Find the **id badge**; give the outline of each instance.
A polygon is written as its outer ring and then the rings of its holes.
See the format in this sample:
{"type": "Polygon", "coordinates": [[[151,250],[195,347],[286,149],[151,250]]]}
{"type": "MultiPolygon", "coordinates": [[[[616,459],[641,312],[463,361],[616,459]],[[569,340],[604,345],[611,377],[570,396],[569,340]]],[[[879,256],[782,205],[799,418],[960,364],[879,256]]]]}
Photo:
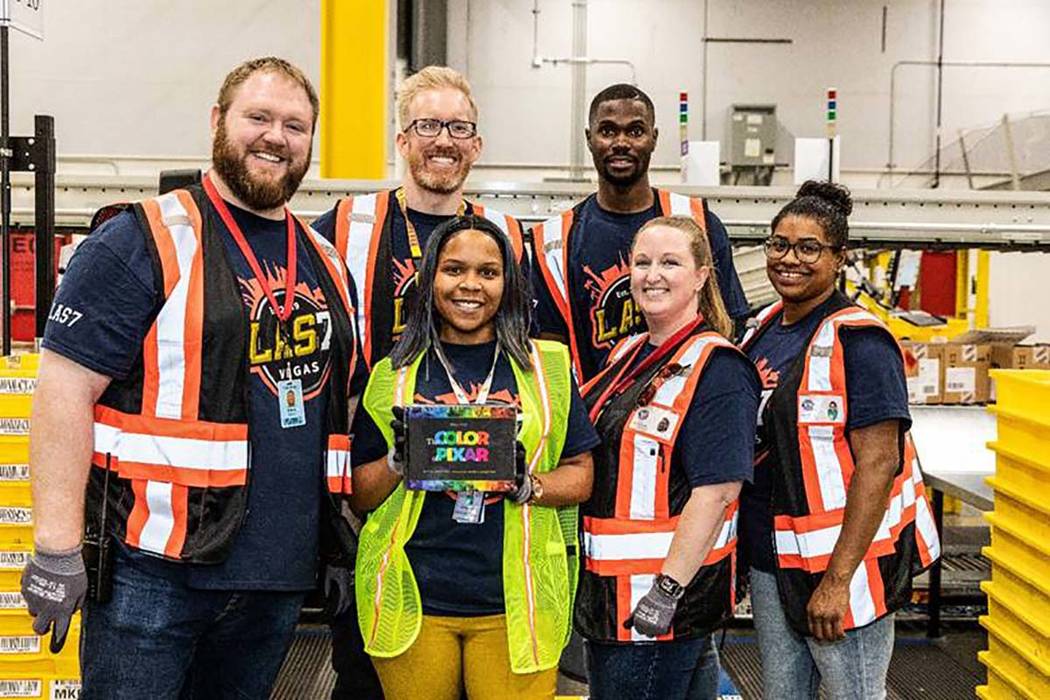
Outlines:
{"type": "Polygon", "coordinates": [[[464,524],[480,524],[484,522],[484,514],[485,496],[483,491],[472,490],[458,492],[453,514],[453,521],[464,524]]]}
{"type": "Polygon", "coordinates": [[[281,425],[283,429],[303,426],[306,422],[302,388],[302,383],[300,379],[291,379],[278,382],[277,386],[281,425]]]}

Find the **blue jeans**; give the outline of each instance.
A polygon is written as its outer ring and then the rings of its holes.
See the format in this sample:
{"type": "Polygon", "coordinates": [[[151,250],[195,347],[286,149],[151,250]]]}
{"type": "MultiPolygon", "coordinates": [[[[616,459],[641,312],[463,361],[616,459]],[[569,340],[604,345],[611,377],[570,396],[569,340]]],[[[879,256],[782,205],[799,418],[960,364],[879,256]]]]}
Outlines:
{"type": "Polygon", "coordinates": [[[585,646],[590,697],[594,700],[629,698],[633,700],[710,700],[718,698],[720,669],[718,655],[712,639],[709,635],[695,639],[633,644],[609,644],[587,641],[585,646]]]}
{"type": "Polygon", "coordinates": [[[886,678],[894,644],[894,618],[891,614],[865,627],[848,631],[844,639],[834,642],[821,642],[811,637],[801,637],[789,624],[782,608],[775,575],[751,568],[750,575],[753,616],[761,654],[764,692],[763,697],[787,700],[816,698],[822,679],[830,700],[883,700],[886,696],[886,678]]]}
{"type": "Polygon", "coordinates": [[[82,700],[127,698],[131,699],[268,698],[292,638],[305,593],[297,592],[246,591],[234,592],[190,589],[178,580],[157,575],[118,555],[115,564],[112,597],[105,605],[91,602],[85,604],[81,642],[82,700]]]}

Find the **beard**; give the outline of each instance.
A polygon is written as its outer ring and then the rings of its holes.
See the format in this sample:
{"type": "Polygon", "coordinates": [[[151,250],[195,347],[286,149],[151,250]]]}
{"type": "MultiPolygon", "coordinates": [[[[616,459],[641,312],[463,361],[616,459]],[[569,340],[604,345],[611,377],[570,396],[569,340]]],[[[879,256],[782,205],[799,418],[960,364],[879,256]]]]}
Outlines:
{"type": "Polygon", "coordinates": [[[305,158],[298,162],[291,159],[285,148],[273,154],[286,159],[288,168],[285,174],[277,178],[271,178],[254,174],[250,170],[246,162],[250,156],[247,150],[240,148],[229,141],[225,126],[225,118],[221,118],[219,122],[213,144],[212,164],[222,179],[238,199],[253,210],[262,211],[274,209],[285,205],[297,190],[309,167],[312,149],[308,150],[305,158]]]}
{"type": "Polygon", "coordinates": [[[428,151],[416,151],[410,154],[408,160],[409,170],[415,183],[425,190],[433,193],[445,195],[454,193],[462,186],[470,170],[470,166],[459,151],[453,148],[447,149],[432,149],[428,151]],[[458,166],[455,171],[444,173],[435,173],[430,171],[427,166],[427,156],[442,155],[456,159],[458,166]]]}

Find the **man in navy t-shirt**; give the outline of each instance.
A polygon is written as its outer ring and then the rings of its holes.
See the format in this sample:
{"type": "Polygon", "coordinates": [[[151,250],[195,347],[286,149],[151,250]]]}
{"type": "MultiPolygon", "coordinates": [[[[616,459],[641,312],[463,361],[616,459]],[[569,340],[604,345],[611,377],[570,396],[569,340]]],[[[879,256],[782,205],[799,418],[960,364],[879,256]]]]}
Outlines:
{"type": "Polygon", "coordinates": [[[301,70],[278,58],[263,58],[243,63],[228,75],[212,110],[213,166],[203,185],[142,202],[104,223],[77,251],[55,299],[55,310],[45,332],[32,429],[36,553],[23,578],[23,592],[39,633],[52,625],[58,642],[84,597],[87,580],[80,544],[84,528],[112,554],[111,594],[91,596],[84,605],[81,660],[84,693],[93,697],[268,696],[293,633],[303,596],[316,585],[320,549],[328,550],[329,523],[338,525],[337,502],[325,492],[341,493],[347,480],[349,392],[359,390],[363,373],[354,371],[357,350],[353,327],[353,288],[335,250],[316,233],[302,227],[285,207],[308,168],[318,105],[316,93],[301,70]]]}
{"type": "Polygon", "coordinates": [[[568,341],[579,380],[584,383],[597,374],[616,341],[644,329],[644,320],[632,300],[629,287],[629,250],[635,234],[644,223],[659,216],[690,215],[706,231],[715,263],[714,275],[729,315],[736,321],[744,320],[750,311],[734,267],[728,236],[720,220],[701,201],[650,187],[648,167],[658,137],[652,100],[637,87],[620,84],[606,88],[595,96],[590,107],[587,141],[599,179],[597,192],[574,207],[566,241],[563,237],[565,215],[552,219],[533,229],[532,287],[536,298],[536,320],[540,336],[568,341]]]}

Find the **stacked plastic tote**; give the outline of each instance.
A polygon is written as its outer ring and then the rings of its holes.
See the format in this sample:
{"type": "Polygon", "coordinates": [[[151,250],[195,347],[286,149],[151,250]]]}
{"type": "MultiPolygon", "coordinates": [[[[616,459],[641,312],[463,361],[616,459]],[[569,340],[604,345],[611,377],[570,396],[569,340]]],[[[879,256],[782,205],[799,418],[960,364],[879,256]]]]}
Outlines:
{"type": "Polygon", "coordinates": [[[21,573],[32,551],[33,523],[28,464],[28,438],[31,401],[36,382],[37,355],[23,355],[0,358],[0,698],[39,698],[45,700],[74,699],[79,697],[80,687],[77,653],[80,631],[79,613],[74,620],[63,649],[57,656],[49,651],[50,635],[35,635],[20,589],[21,573]]]}
{"type": "Polygon", "coordinates": [[[997,387],[998,405],[988,409],[997,415],[998,439],[988,446],[997,453],[996,474],[987,480],[994,490],[994,512],[986,515],[991,525],[991,545],[983,551],[992,564],[992,578],[981,585],[988,598],[988,614],[980,619],[988,634],[988,650],[979,653],[980,661],[987,667],[988,683],[976,690],[981,698],[1050,698],[1050,370],[1002,370],[993,372],[997,387]]]}

